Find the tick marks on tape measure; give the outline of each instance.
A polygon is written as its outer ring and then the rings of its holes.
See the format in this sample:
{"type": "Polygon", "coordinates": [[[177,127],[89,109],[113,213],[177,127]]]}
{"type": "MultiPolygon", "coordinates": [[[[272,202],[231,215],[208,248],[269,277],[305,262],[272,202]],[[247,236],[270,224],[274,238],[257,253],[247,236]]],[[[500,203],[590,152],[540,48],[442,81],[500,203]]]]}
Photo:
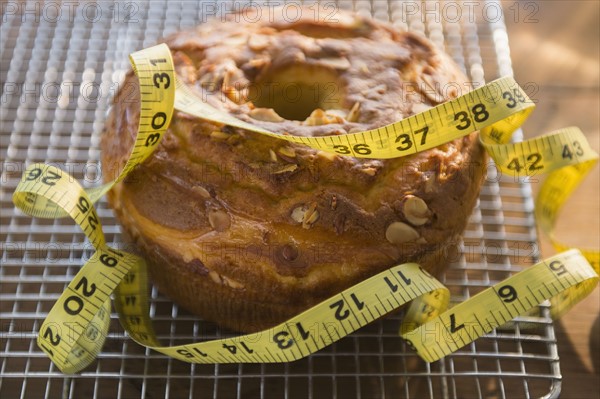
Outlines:
{"type": "Polygon", "coordinates": [[[499,326],[505,323],[508,319],[502,315],[503,314],[499,311],[501,317],[502,317],[500,321],[493,312],[491,314],[492,318],[493,318],[496,325],[497,326],[499,326]]]}
{"type": "Polygon", "coordinates": [[[528,291],[532,294],[533,298],[535,299],[537,303],[535,304],[537,305],[543,302],[545,299],[542,295],[540,300],[534,291],[528,286],[527,287],[528,291]]]}

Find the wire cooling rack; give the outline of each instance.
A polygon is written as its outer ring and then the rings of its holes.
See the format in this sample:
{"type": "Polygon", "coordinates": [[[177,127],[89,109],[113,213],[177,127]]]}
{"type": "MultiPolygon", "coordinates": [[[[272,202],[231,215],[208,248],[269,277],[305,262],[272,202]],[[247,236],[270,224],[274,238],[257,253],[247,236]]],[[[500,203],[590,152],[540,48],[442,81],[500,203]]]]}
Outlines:
{"type": "MultiPolygon", "coordinates": [[[[125,334],[113,313],[107,342],[97,361],[77,376],[64,376],[35,345],[36,332],[49,309],[93,249],[72,221],[31,219],[14,208],[10,198],[25,166],[38,161],[55,163],[89,186],[100,183],[98,143],[108,103],[128,67],[128,53],[152,45],[161,37],[196,24],[213,14],[222,15],[248,5],[243,1],[161,1],[143,2],[13,2],[3,2],[0,35],[0,94],[2,181],[0,203],[2,251],[0,306],[0,397],[5,398],[363,398],[503,398],[555,397],[560,393],[560,375],[554,330],[545,306],[541,306],[541,316],[520,318],[511,329],[497,330],[432,365],[422,362],[397,336],[398,314],[375,322],[326,349],[298,362],[278,365],[189,365],[140,347],[125,334]]],[[[447,254],[453,262],[442,281],[452,290],[453,302],[459,302],[534,262],[538,257],[530,184],[496,176],[491,168],[464,237],[447,254]]],[[[436,2],[378,0],[326,2],[325,6],[351,9],[426,35],[455,59],[475,83],[513,73],[502,9],[498,1],[436,2]]],[[[184,312],[153,288],[151,310],[157,331],[164,343],[173,344],[225,336],[225,332],[184,312]]],[[[98,208],[109,242],[122,246],[119,227],[104,201],[98,208]]],[[[256,0],[253,5],[273,10],[272,5],[256,0]]]]}

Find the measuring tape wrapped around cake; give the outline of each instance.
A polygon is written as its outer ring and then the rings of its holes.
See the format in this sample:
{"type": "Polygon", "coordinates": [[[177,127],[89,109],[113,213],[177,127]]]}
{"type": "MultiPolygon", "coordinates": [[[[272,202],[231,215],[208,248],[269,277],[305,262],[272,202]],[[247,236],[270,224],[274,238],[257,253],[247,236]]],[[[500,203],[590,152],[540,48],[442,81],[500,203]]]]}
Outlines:
{"type": "MultiPolygon", "coordinates": [[[[463,230],[477,198],[485,165],[484,151],[475,132],[435,148],[406,157],[382,160],[352,157],[353,152],[369,155],[368,145],[335,145],[336,154],[281,140],[175,111],[171,125],[154,154],[108,194],[124,230],[140,249],[159,288],[185,308],[209,320],[240,331],[254,331],[270,327],[375,274],[399,263],[415,262],[436,275],[447,265],[446,252],[463,230]]],[[[458,96],[468,81],[451,59],[423,38],[353,14],[335,13],[335,20],[317,19],[313,10],[306,9],[302,17],[291,22],[281,18],[257,20],[248,15],[225,22],[215,20],[167,39],[178,77],[203,101],[241,120],[276,133],[305,137],[341,135],[378,128],[423,111],[458,96]]],[[[104,176],[115,178],[127,160],[137,131],[140,105],[136,75],[130,73],[112,108],[101,145],[104,176]]],[[[410,134],[399,135],[394,146],[406,149],[428,140],[428,126],[424,121],[410,134]]]]}
{"type": "Polygon", "coordinates": [[[111,295],[125,331],[137,342],[176,359],[197,363],[280,362],[301,359],[409,302],[399,333],[426,362],[435,361],[550,299],[549,316],[558,317],[594,289],[597,283],[600,255],[597,250],[577,250],[559,242],[553,232],[559,211],[599,158],[578,128],[566,128],[522,142],[510,144],[511,136],[535,107],[512,77],[503,77],[464,93],[466,79],[451,60],[424,39],[352,14],[336,13],[336,22],[309,12],[298,20],[237,18],[224,22],[211,22],[130,55],[133,69],[116,97],[102,138],[104,186],[84,189],[73,177],[53,165],[29,164],[12,198],[16,206],[27,214],[43,218],[72,217],[96,250],[65,289],[40,327],[37,344],[65,374],[79,371],[91,363],[101,350],[110,323],[111,295]],[[497,170],[520,178],[543,173],[548,174],[535,201],[536,223],[562,252],[516,274],[448,309],[450,291],[434,278],[448,264],[446,255],[463,229],[475,203],[486,167],[486,152],[497,170]],[[250,334],[164,347],[155,335],[149,315],[147,264],[158,287],[184,307],[218,324],[250,334]],[[142,258],[126,249],[108,247],[94,204],[106,193],[126,233],[140,250],[142,258]]]}

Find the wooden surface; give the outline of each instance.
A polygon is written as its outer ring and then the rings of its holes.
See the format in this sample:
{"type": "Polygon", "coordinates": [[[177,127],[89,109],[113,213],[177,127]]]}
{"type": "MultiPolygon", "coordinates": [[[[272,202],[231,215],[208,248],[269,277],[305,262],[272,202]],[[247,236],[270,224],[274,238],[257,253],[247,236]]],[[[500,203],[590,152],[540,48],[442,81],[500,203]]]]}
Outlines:
{"type": "MultiPolygon", "coordinates": [[[[529,137],[563,127],[577,125],[583,130],[595,151],[600,149],[599,39],[600,13],[600,1],[507,1],[503,2],[510,41],[515,77],[521,85],[532,82],[540,89],[533,95],[538,107],[524,127],[525,134],[529,137]],[[534,3],[538,8],[532,18],[525,19],[535,8],[531,7],[525,8],[526,3],[534,3]],[[517,16],[515,11],[517,4],[522,12],[517,16]]],[[[593,293],[556,324],[556,331],[563,378],[561,398],[575,399],[588,398],[600,398],[600,292],[597,287],[593,293]]],[[[570,244],[600,249],[600,175],[598,165],[569,203],[572,208],[563,213],[557,229],[559,237],[570,244]]],[[[545,257],[555,253],[551,246],[541,236],[541,254],[545,257]]],[[[538,189],[539,184],[533,184],[534,191],[538,189]]]]}

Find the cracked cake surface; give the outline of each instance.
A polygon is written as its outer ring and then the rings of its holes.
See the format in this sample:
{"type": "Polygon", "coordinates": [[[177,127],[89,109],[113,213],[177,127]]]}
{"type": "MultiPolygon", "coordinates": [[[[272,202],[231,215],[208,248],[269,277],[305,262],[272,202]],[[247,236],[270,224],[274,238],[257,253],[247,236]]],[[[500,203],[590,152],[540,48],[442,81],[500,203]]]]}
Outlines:
{"type": "MultiPolygon", "coordinates": [[[[155,153],[109,193],[109,201],[125,231],[147,259],[153,279],[159,288],[185,308],[219,324],[241,331],[253,331],[275,325],[365,278],[400,263],[413,261],[437,275],[447,264],[446,253],[463,230],[477,198],[486,160],[475,132],[442,146],[410,156],[388,160],[362,159],[327,152],[200,119],[175,110],[173,121],[155,153]]],[[[460,95],[456,87],[466,87],[467,79],[449,57],[421,37],[357,15],[338,12],[337,23],[314,19],[313,13],[295,20],[212,21],[167,38],[179,76],[206,102],[242,120],[278,133],[305,136],[341,135],[385,126],[460,95]]],[[[119,174],[132,147],[139,116],[137,78],[130,72],[112,107],[101,142],[103,174],[107,180],[119,174]]],[[[396,146],[413,145],[399,136],[396,146]]]]}

